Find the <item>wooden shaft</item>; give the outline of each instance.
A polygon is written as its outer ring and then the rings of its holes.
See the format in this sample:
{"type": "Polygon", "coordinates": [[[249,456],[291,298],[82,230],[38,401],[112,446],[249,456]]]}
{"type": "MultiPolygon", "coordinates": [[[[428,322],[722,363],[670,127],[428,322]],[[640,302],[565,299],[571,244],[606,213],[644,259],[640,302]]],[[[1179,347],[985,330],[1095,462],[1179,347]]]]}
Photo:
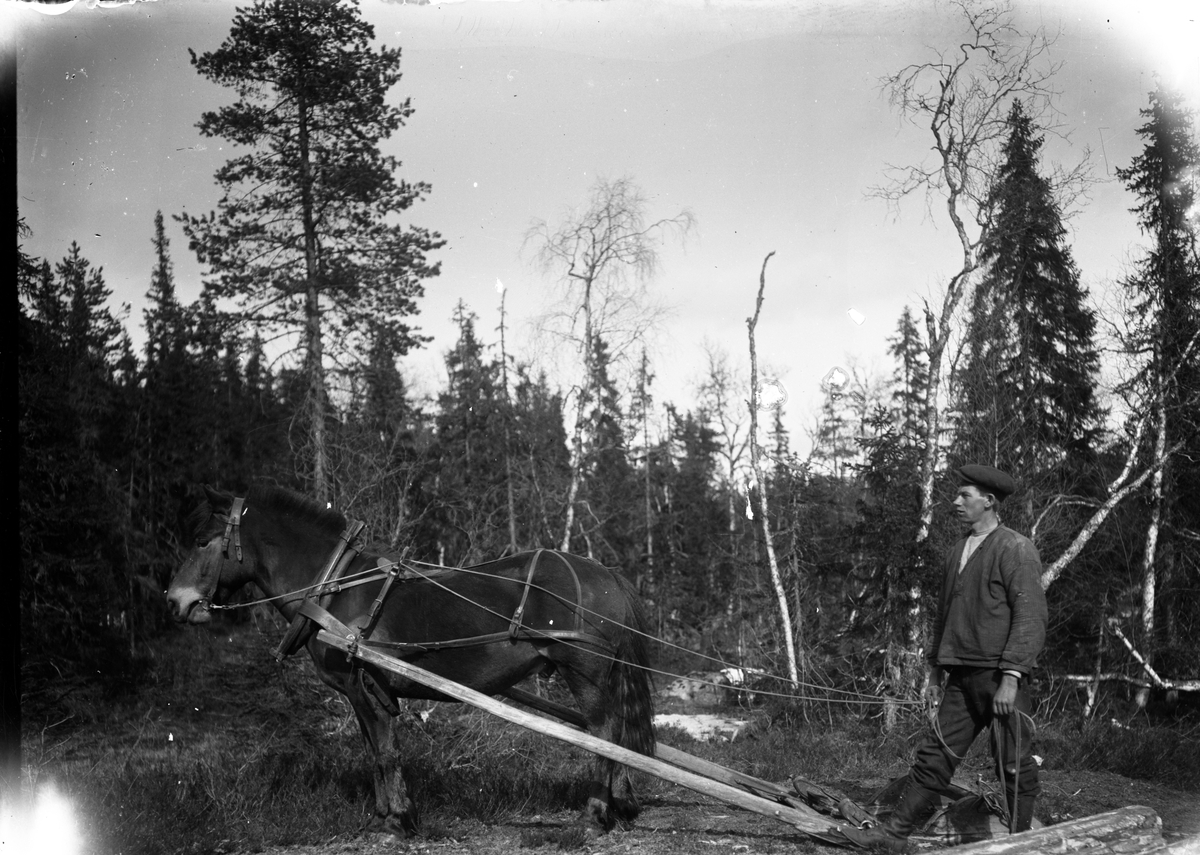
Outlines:
{"type": "Polygon", "coordinates": [[[458,700],[531,730],[560,740],[724,802],[788,824],[805,833],[824,834],[837,827],[836,822],[804,806],[783,805],[749,793],[741,789],[677,767],[661,760],[643,755],[573,728],[515,708],[500,701],[411,664],[365,647],[322,629],[317,636],[320,641],[376,666],[387,669],[458,700]]]}
{"type": "MultiPolygon", "coordinates": [[[[786,805],[803,804],[797,800],[797,794],[778,784],[744,774],[672,747],[662,742],[657,742],[655,756],[664,761],[700,775],[734,786],[740,786],[757,795],[777,800],[786,805]]],[[[575,710],[516,688],[509,688],[504,695],[523,704],[550,714],[578,728],[586,727],[583,716],[575,710]]]]}

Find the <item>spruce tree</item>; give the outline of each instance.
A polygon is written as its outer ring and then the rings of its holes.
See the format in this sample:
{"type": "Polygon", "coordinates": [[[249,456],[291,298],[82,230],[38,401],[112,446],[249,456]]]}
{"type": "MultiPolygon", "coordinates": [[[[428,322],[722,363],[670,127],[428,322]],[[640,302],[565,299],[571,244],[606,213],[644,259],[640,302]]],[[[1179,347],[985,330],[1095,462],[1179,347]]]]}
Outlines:
{"type": "Polygon", "coordinates": [[[623,426],[625,420],[618,392],[610,376],[611,357],[605,338],[597,335],[593,340],[593,355],[591,359],[594,381],[591,402],[592,406],[586,417],[589,426],[584,447],[584,471],[586,475],[578,498],[586,512],[579,516],[579,532],[586,554],[602,562],[624,567],[632,563],[639,554],[635,505],[629,500],[641,492],[628,459],[628,451],[623,426]]]}
{"type": "Polygon", "coordinates": [[[1194,115],[1178,93],[1160,84],[1150,95],[1150,106],[1140,111],[1146,122],[1137,132],[1146,143],[1142,153],[1116,174],[1139,199],[1133,210],[1150,245],[1125,286],[1134,310],[1129,349],[1140,356],[1142,366],[1130,384],[1135,398],[1145,403],[1138,414],[1148,425],[1148,461],[1167,458],[1151,482],[1141,564],[1143,651],[1149,659],[1162,648],[1179,650],[1178,666],[1187,669],[1194,660],[1200,629],[1196,622],[1196,568],[1200,562],[1200,549],[1196,549],[1200,499],[1195,486],[1200,480],[1200,257],[1198,253],[1195,180],[1200,164],[1200,149],[1195,142],[1194,115]]]}
{"type": "Polygon", "coordinates": [[[888,353],[896,359],[896,365],[892,378],[894,389],[892,396],[892,407],[901,440],[911,446],[922,442],[922,422],[925,406],[925,391],[928,385],[928,360],[925,354],[920,331],[909,307],[905,306],[897,325],[896,335],[888,340],[888,353]]]}
{"type": "Polygon", "coordinates": [[[954,441],[953,460],[990,463],[1013,473],[1021,482],[1044,494],[1073,490],[1092,460],[1102,412],[1093,395],[1099,360],[1093,340],[1095,318],[1070,250],[1053,186],[1038,170],[1043,140],[1018,99],[1009,113],[1009,134],[1003,149],[1004,160],[986,198],[992,226],[979,252],[985,273],[974,294],[967,334],[966,361],[959,378],[961,418],[954,441]]]}
{"type": "Polygon", "coordinates": [[[450,560],[478,562],[502,553],[507,542],[505,526],[498,524],[507,517],[505,479],[504,432],[500,421],[504,408],[500,379],[500,365],[486,358],[485,347],[476,334],[476,317],[460,300],[454,311],[454,320],[459,332],[458,340],[445,357],[448,380],[446,391],[439,396],[439,410],[436,420],[437,497],[440,520],[444,528],[441,539],[450,560]]]}

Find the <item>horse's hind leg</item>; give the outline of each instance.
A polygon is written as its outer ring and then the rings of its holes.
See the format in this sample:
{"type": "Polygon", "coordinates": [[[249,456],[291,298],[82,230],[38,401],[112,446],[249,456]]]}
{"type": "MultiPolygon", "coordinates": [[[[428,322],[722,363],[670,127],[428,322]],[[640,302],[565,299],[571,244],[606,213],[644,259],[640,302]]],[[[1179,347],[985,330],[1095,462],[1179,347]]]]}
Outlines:
{"type": "Polygon", "coordinates": [[[347,696],[356,714],[364,740],[373,760],[376,823],[383,831],[405,838],[416,833],[418,823],[416,810],[408,794],[402,773],[399,739],[392,715],[362,682],[351,679],[352,686],[347,696]]]}
{"type": "MultiPolygon", "coordinates": [[[[589,787],[588,799],[583,811],[583,819],[594,830],[600,832],[610,831],[618,821],[631,821],[637,816],[639,809],[628,770],[625,766],[607,758],[596,756],[594,766],[593,778],[589,787]]],[[[637,748],[627,742],[621,708],[591,675],[581,674],[577,669],[563,668],[561,672],[573,694],[591,734],[627,748],[637,748]]]]}

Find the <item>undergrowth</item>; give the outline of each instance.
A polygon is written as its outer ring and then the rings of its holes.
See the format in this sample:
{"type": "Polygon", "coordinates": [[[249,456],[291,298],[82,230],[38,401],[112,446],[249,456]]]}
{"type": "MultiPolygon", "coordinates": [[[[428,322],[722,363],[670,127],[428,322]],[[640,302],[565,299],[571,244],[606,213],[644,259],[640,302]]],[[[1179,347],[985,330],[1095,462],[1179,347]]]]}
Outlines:
{"type": "Polygon", "coordinates": [[[1159,724],[1142,715],[1129,722],[1097,719],[1090,720],[1081,728],[1076,724],[1043,728],[1040,743],[1057,768],[1111,772],[1131,779],[1149,781],[1175,789],[1200,793],[1200,726],[1188,726],[1182,723],[1159,724]]]}
{"type": "MultiPolygon", "coordinates": [[[[372,775],[353,714],[346,703],[318,681],[304,656],[276,666],[271,655],[280,627],[216,626],[171,633],[143,656],[132,680],[122,680],[119,691],[104,687],[104,676],[57,691],[38,684],[23,708],[23,752],[30,785],[50,782],[73,803],[93,851],[132,854],[252,851],[272,845],[319,845],[365,830],[373,813],[372,775]]],[[[447,836],[458,820],[498,824],[519,816],[580,810],[585,802],[592,755],[463,706],[412,701],[398,726],[404,728],[406,777],[427,837],[447,836]]],[[[887,736],[869,713],[812,716],[802,709],[777,704],[753,711],[765,724],[733,743],[699,744],[679,732],[661,732],[663,742],[766,780],[785,781],[796,775],[831,786],[853,780],[894,777],[904,772],[924,724],[915,716],[887,736]]],[[[1179,724],[1158,726],[1143,718],[1120,726],[1097,721],[1085,728],[1045,726],[1037,749],[1056,767],[1107,771],[1200,793],[1200,734],[1179,724]]],[[[575,848],[574,838],[527,832],[522,845],[575,848]]],[[[664,782],[639,775],[639,790],[646,804],[671,790],[664,782]]],[[[986,752],[972,752],[969,761],[987,767],[986,752]]]]}

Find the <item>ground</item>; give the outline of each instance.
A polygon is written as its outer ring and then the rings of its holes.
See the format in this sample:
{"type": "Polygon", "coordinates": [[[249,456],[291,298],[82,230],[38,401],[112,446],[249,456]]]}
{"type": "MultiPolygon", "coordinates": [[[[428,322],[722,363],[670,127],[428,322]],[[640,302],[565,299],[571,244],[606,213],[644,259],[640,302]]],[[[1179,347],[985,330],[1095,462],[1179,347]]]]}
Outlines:
{"type": "MultiPolygon", "coordinates": [[[[157,676],[135,699],[125,700],[123,718],[91,716],[96,725],[79,729],[51,750],[43,747],[62,714],[47,709],[46,727],[38,725],[39,715],[26,715],[25,755],[32,761],[40,757],[42,775],[53,776],[56,767],[86,766],[96,779],[105,763],[118,767],[154,751],[205,752],[212,743],[251,744],[265,731],[292,732],[306,722],[312,739],[353,728],[350,711],[318,683],[307,663],[292,660],[282,669],[271,658],[277,632],[244,627],[240,632],[181,633],[158,654],[157,676]],[[208,702],[184,703],[184,689],[189,688],[208,702]]],[[[580,832],[575,811],[536,814],[531,811],[508,813],[502,822],[484,823],[470,817],[470,811],[443,811],[424,826],[422,836],[405,841],[368,835],[349,827],[329,828],[329,837],[320,845],[270,846],[253,850],[271,855],[368,855],[387,852],[497,855],[515,853],[639,853],[643,855],[811,853],[826,855],[851,851],[822,844],[782,823],[720,803],[681,787],[650,779],[641,787],[643,812],[635,824],[589,840],[580,832]]],[[[1200,834],[1200,801],[1195,794],[1109,773],[1043,768],[1038,816],[1052,824],[1132,805],[1145,805],[1157,812],[1167,841],[1200,834]]],[[[876,777],[818,781],[862,804],[906,768],[893,765],[870,771],[876,777]]],[[[193,851],[235,855],[250,855],[250,851],[209,838],[192,841],[193,851]]],[[[728,745],[723,763],[738,770],[744,742],[741,738],[728,745]]],[[[660,696],[660,710],[686,712],[687,700],[660,696]]],[[[975,789],[968,775],[977,775],[984,764],[967,763],[957,783],[975,789]]],[[[83,704],[82,697],[99,689],[79,687],[62,697],[83,704]]],[[[495,732],[475,729],[472,733],[487,733],[471,746],[495,745],[495,732]]],[[[463,714],[464,708],[433,704],[450,716],[463,714]]],[[[480,712],[473,716],[495,722],[480,712]]]]}
{"type": "MultiPolygon", "coordinates": [[[[320,846],[269,848],[264,855],[379,855],[392,852],[456,855],[508,855],[519,852],[550,853],[567,850],[594,855],[633,853],[640,855],[725,855],[773,855],[785,853],[809,853],[829,855],[851,851],[818,843],[790,830],[788,826],[747,812],[731,808],[682,788],[671,787],[649,800],[635,825],[586,842],[573,838],[575,813],[523,817],[504,824],[488,825],[463,820],[439,829],[436,839],[421,838],[400,842],[357,835],[339,836],[320,846]]],[[[1169,841],[1200,834],[1200,808],[1195,795],[1107,773],[1046,771],[1042,776],[1045,799],[1067,810],[1050,818],[1060,822],[1129,805],[1152,806],[1162,820],[1164,838],[1169,841]]],[[[836,785],[853,798],[865,797],[887,782],[883,778],[841,782],[836,785]]]]}

